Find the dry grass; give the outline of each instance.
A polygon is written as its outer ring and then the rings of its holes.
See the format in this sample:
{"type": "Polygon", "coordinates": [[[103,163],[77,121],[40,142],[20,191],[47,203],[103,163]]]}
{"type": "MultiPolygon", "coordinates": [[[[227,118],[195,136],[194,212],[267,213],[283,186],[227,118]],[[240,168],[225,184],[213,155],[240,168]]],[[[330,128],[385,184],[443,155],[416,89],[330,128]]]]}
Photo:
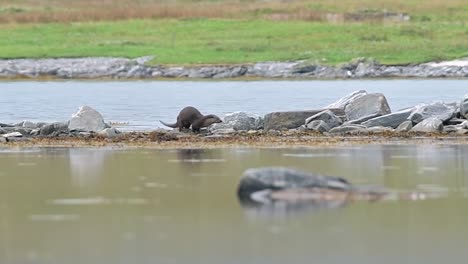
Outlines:
{"type": "MultiPolygon", "coordinates": [[[[24,0],[10,1],[0,0],[0,23],[35,23],[58,22],[94,21],[106,21],[136,19],[151,19],[170,18],[179,19],[202,18],[262,18],[276,20],[306,20],[317,21],[321,20],[344,21],[348,17],[356,18],[352,14],[361,10],[404,12],[431,19],[431,15],[436,14],[443,16],[447,19],[457,18],[457,13],[462,19],[467,12],[466,0],[433,0],[429,1],[411,0],[318,0],[311,1],[297,0],[244,1],[240,0],[211,1],[203,0],[199,1],[141,0],[78,0],[74,1],[52,0],[24,0]]],[[[369,18],[376,19],[382,19],[374,14],[369,18]]]]}

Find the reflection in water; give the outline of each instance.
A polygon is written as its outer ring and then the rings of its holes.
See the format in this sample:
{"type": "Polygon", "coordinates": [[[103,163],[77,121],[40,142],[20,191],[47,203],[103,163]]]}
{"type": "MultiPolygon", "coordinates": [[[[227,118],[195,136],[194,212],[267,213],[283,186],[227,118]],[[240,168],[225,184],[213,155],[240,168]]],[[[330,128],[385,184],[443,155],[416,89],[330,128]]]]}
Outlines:
{"type": "Polygon", "coordinates": [[[0,151],[0,263],[10,264],[29,263],[105,264],[126,263],[204,263],[257,263],[262,264],[319,262],[327,264],[350,263],[389,263],[440,264],[448,259],[455,263],[465,263],[468,227],[467,177],[468,173],[468,145],[442,146],[380,146],[372,145],[345,148],[275,149],[219,149],[196,151],[158,150],[38,149],[29,152],[13,151],[0,151]],[[235,192],[242,174],[248,168],[262,166],[286,166],[327,175],[340,175],[356,185],[375,185],[384,186],[399,193],[410,190],[439,195],[439,199],[418,200],[396,199],[390,202],[326,202],[290,204],[278,203],[258,207],[248,203],[245,208],[240,206],[235,192]],[[171,160],[224,160],[224,162],[168,162],[171,160]]]}

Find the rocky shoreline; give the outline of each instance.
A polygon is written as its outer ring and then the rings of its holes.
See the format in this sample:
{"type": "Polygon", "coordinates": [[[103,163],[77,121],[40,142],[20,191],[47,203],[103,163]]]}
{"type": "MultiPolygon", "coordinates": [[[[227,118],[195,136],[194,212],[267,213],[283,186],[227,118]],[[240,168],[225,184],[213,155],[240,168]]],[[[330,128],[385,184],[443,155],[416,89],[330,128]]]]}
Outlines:
{"type": "Polygon", "coordinates": [[[383,65],[375,60],[367,58],[359,58],[347,63],[336,66],[329,66],[307,61],[277,62],[261,62],[252,64],[236,65],[173,66],[165,66],[161,65],[153,66],[146,63],[154,58],[149,56],[135,59],[117,58],[104,58],[100,57],[90,58],[27,59],[0,60],[0,78],[7,79],[38,79],[42,78],[63,79],[98,79],[102,78],[117,79],[147,79],[170,78],[213,79],[236,78],[292,78],[315,79],[345,79],[368,78],[464,78],[468,77],[468,58],[458,60],[442,62],[434,62],[410,65],[383,65]]]}
{"type": "Polygon", "coordinates": [[[88,106],[82,106],[68,121],[51,123],[23,121],[16,124],[8,124],[0,123],[0,143],[29,142],[33,145],[49,144],[74,143],[96,145],[119,143],[140,145],[144,144],[167,145],[192,147],[197,144],[201,146],[205,144],[217,145],[223,143],[252,146],[264,145],[277,146],[286,144],[293,145],[305,145],[326,144],[357,137],[359,142],[407,140],[426,138],[445,138],[449,141],[468,142],[468,93],[456,103],[435,102],[422,104],[392,112],[385,96],[380,93],[369,93],[363,89],[352,93],[321,109],[311,110],[267,113],[264,117],[238,112],[225,115],[222,123],[214,124],[198,133],[194,133],[189,130],[185,131],[162,129],[144,132],[122,132],[106,123],[100,113],[88,106]]]}

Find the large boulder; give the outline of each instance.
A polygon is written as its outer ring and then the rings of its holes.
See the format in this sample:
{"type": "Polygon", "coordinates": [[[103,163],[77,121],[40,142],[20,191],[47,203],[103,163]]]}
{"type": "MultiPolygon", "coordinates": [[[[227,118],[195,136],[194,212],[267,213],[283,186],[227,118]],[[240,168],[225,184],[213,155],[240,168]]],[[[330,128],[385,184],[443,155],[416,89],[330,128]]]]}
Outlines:
{"type": "Polygon", "coordinates": [[[384,95],[380,93],[373,93],[371,94],[367,94],[351,102],[346,105],[345,110],[346,117],[348,121],[359,119],[367,116],[376,114],[383,115],[390,114],[391,112],[390,108],[386,99],[384,95]]]}
{"type": "Polygon", "coordinates": [[[440,102],[436,102],[429,104],[422,104],[415,107],[415,109],[407,119],[410,120],[414,123],[418,123],[428,118],[436,118],[441,120],[444,122],[449,120],[454,117],[457,110],[457,104],[447,104],[440,102]]]}
{"type": "MultiPolygon", "coordinates": [[[[282,112],[273,112],[265,115],[264,120],[264,130],[277,130],[292,129],[297,128],[305,124],[305,120],[310,117],[323,111],[323,109],[319,110],[294,111],[282,112]]],[[[328,109],[338,116],[344,116],[344,110],[342,109],[328,109]]]]}
{"type": "Polygon", "coordinates": [[[306,125],[312,122],[313,121],[320,120],[324,122],[328,125],[329,128],[332,128],[338,126],[342,124],[342,120],[338,117],[330,110],[327,109],[310,117],[305,120],[305,123],[306,125]]]}
{"type": "Polygon", "coordinates": [[[460,115],[465,118],[468,119],[468,94],[466,94],[463,99],[461,103],[460,104],[460,115]]]}
{"type": "Polygon", "coordinates": [[[335,102],[325,107],[326,108],[340,108],[344,109],[349,103],[363,96],[368,94],[367,91],[363,90],[357,90],[359,91],[355,91],[350,94],[346,95],[345,97],[341,98],[335,102]]]}
{"type": "Polygon", "coordinates": [[[443,131],[443,124],[442,120],[434,117],[430,117],[432,118],[428,118],[422,121],[412,128],[410,131],[415,132],[439,132],[443,131]]]}
{"type": "Polygon", "coordinates": [[[363,126],[369,127],[380,126],[396,128],[402,123],[407,120],[411,113],[413,112],[414,108],[407,108],[409,109],[404,109],[396,112],[381,116],[373,118],[369,120],[362,123],[363,126]]]}
{"type": "Polygon", "coordinates": [[[249,114],[244,112],[233,112],[235,113],[226,114],[223,119],[223,123],[218,123],[214,124],[210,127],[210,131],[214,132],[223,130],[246,131],[251,130],[255,130],[259,129],[263,127],[263,118],[256,115],[249,114]]]}
{"type": "Polygon", "coordinates": [[[99,112],[88,106],[81,106],[78,112],[72,115],[72,118],[70,119],[68,127],[70,131],[96,132],[98,132],[106,128],[106,125],[102,116],[99,112]]]}

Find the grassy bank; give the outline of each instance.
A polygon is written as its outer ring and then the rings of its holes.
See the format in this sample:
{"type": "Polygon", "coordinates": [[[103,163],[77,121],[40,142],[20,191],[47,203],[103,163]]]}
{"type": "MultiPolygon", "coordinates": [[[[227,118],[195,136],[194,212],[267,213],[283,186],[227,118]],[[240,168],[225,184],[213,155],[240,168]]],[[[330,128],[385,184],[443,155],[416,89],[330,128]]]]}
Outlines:
{"type": "Polygon", "coordinates": [[[0,4],[0,58],[26,58],[104,56],[136,57],[150,55],[155,56],[154,64],[218,64],[307,59],[330,64],[342,63],[357,57],[372,57],[386,64],[401,64],[450,59],[468,56],[468,7],[458,0],[434,1],[419,6],[415,0],[401,1],[293,1],[288,4],[276,1],[252,3],[239,1],[180,1],[176,2],[154,1],[136,1],[130,2],[126,0],[106,1],[87,0],[73,1],[40,0],[41,5],[36,5],[30,0],[17,0],[15,6],[0,4]],[[381,20],[379,10],[388,10],[408,13],[412,18],[406,22],[390,22],[381,20]],[[334,14],[333,21],[327,19],[329,14],[334,14]],[[365,8],[372,11],[355,11],[365,8]]]}

